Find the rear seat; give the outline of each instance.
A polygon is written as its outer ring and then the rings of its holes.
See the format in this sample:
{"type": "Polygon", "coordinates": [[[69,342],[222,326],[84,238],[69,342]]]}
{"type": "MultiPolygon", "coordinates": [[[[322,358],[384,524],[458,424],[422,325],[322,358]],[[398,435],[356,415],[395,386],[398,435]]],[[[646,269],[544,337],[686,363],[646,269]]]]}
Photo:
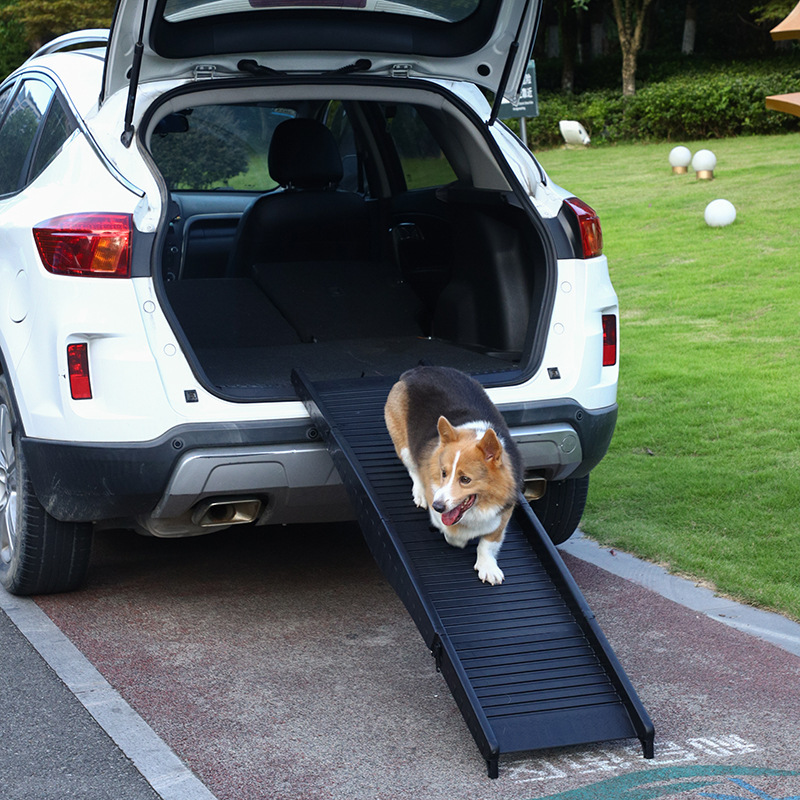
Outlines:
{"type": "Polygon", "coordinates": [[[194,348],[235,348],[292,344],[300,342],[298,334],[252,280],[245,278],[214,278],[172,281],[165,284],[168,299],[183,328],[184,332],[194,348]]]}
{"type": "Polygon", "coordinates": [[[419,320],[421,304],[411,288],[399,281],[385,263],[368,261],[323,261],[256,264],[253,268],[254,279],[281,314],[292,326],[302,341],[307,342],[362,338],[421,336],[422,330],[419,320]]]}
{"type": "Polygon", "coordinates": [[[260,196],[244,214],[237,230],[229,268],[230,276],[251,276],[303,342],[393,336],[422,335],[419,317],[422,305],[410,287],[401,281],[397,265],[381,254],[380,229],[376,203],[367,201],[362,195],[336,189],[343,176],[341,157],[333,134],[320,122],[299,117],[281,123],[274,132],[269,153],[269,172],[283,190],[260,196]]]}

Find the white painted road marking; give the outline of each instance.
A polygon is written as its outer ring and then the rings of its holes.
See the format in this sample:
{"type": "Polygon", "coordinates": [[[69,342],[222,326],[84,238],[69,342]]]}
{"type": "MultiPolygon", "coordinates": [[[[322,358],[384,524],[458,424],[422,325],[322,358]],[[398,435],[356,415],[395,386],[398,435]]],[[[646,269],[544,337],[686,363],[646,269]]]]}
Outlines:
{"type": "Polygon", "coordinates": [[[0,607],[119,748],[124,753],[163,800],[216,800],[215,795],[191,772],[168,746],[113,688],[97,670],[38,606],[31,599],[12,596],[0,586],[0,607]]]}

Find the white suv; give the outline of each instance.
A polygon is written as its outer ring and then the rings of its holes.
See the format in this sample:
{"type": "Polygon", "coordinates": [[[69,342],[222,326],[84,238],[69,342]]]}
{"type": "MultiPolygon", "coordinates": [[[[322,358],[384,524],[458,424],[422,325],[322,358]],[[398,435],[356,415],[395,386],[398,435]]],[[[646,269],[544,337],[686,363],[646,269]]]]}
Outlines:
{"type": "Polygon", "coordinates": [[[605,454],[616,420],[618,309],[595,212],[551,182],[533,156],[501,122],[486,97],[513,97],[523,80],[540,10],[540,0],[174,0],[119,0],[111,31],[85,31],[55,40],[22,66],[0,86],[0,575],[7,590],[20,594],[70,590],[85,578],[93,528],[127,526],[155,536],[189,536],[243,523],[268,524],[353,518],[341,481],[290,381],[293,367],[315,380],[394,376],[421,362],[454,366],[479,378],[506,417],[524,456],[529,497],[554,541],[563,541],[577,525],[585,503],[589,472],[605,454]]]}

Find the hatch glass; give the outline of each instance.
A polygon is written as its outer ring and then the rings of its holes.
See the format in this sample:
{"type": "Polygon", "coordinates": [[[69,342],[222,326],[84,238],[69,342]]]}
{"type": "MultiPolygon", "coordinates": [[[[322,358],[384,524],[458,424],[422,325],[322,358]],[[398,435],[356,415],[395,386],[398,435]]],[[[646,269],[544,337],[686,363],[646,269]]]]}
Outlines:
{"type": "Polygon", "coordinates": [[[399,14],[436,19],[441,21],[458,22],[470,16],[478,7],[480,0],[409,0],[409,2],[393,2],[389,0],[166,0],[162,17],[169,22],[177,22],[217,15],[258,11],[270,11],[292,9],[312,9],[353,10],[383,13],[399,14]]]}

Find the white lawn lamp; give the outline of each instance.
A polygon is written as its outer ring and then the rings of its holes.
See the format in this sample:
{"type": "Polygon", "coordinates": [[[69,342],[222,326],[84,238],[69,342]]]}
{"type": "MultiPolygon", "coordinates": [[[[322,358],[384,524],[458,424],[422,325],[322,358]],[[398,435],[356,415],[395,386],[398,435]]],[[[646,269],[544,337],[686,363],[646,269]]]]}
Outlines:
{"type": "Polygon", "coordinates": [[[712,151],[706,149],[702,149],[695,153],[691,163],[698,179],[706,180],[710,180],[714,178],[714,170],[717,161],[716,157],[712,151]]]}
{"type": "Polygon", "coordinates": [[[689,164],[691,163],[692,155],[690,149],[684,146],[676,146],[669,152],[669,162],[672,168],[673,174],[683,174],[687,173],[689,164]]]}
{"type": "Polygon", "coordinates": [[[731,224],[736,218],[736,210],[734,205],[729,201],[725,199],[716,199],[708,204],[705,210],[704,215],[705,222],[712,227],[723,227],[731,224]]]}

